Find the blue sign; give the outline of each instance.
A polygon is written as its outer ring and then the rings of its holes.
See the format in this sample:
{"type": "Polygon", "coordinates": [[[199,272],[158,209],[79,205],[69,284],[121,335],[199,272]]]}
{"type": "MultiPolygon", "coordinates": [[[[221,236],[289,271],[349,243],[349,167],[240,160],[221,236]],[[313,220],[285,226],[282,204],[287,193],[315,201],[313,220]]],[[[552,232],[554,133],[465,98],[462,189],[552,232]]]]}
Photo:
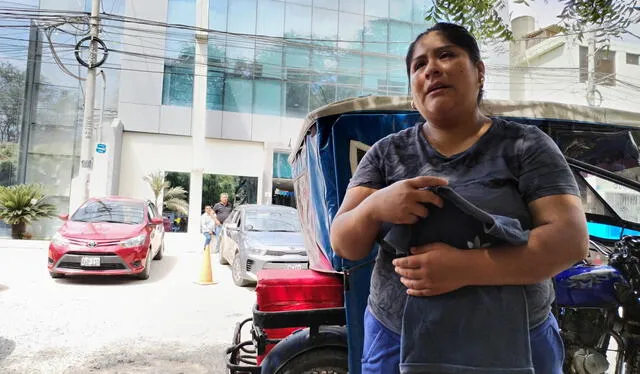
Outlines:
{"type": "Polygon", "coordinates": [[[102,154],[106,153],[107,149],[107,145],[104,143],[97,143],[96,146],[96,152],[98,153],[102,153],[102,154]]]}

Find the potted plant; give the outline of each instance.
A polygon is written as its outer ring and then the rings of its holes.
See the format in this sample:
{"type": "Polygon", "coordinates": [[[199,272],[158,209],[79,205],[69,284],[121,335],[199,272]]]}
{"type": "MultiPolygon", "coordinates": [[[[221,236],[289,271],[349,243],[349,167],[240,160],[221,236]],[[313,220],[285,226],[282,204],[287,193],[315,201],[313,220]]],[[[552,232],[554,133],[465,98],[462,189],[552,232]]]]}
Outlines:
{"type": "Polygon", "coordinates": [[[54,215],[56,209],[54,205],[48,202],[43,190],[42,186],[34,184],[22,184],[5,187],[0,185],[0,219],[6,223],[12,226],[12,239],[22,239],[24,235],[27,224],[42,218],[50,217],[54,215]]]}

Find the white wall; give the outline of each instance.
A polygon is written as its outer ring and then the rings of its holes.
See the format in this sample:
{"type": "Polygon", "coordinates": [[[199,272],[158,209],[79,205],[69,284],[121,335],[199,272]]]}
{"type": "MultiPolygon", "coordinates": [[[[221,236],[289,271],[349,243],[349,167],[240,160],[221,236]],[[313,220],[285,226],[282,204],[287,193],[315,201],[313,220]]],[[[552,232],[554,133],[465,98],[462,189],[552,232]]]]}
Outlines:
{"type": "MultiPolygon", "coordinates": [[[[151,172],[162,171],[190,172],[191,162],[191,137],[126,132],[123,137],[121,170],[120,175],[119,195],[153,199],[150,188],[141,178],[151,172]]],[[[258,177],[258,201],[260,204],[263,193],[262,183],[263,179],[265,153],[263,143],[210,139],[206,139],[203,167],[205,174],[220,174],[258,177]]]]}
{"type": "MultiPolygon", "coordinates": [[[[588,105],[586,98],[587,88],[587,82],[579,82],[579,52],[581,43],[573,38],[566,38],[563,46],[554,50],[526,61],[523,68],[530,67],[523,74],[525,82],[523,96],[523,100],[541,100],[583,105],[588,105]],[[545,68],[540,70],[534,68],[545,68]]],[[[638,90],[620,83],[614,86],[597,85],[597,90],[602,94],[603,100],[601,106],[604,107],[636,112],[640,109],[640,96],[638,90]]],[[[640,66],[626,64],[626,53],[640,54],[640,45],[636,44],[620,42],[612,42],[609,49],[616,52],[615,63],[616,79],[635,85],[640,87],[640,66]]],[[[549,39],[539,44],[548,43],[554,39],[549,39]]]]}

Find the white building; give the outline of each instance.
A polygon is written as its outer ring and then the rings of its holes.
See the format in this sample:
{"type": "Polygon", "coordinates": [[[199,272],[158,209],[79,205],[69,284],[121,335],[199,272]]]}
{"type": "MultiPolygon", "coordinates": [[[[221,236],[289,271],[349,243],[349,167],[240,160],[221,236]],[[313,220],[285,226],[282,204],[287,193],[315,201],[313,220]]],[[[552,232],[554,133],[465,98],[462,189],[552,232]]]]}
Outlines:
{"type": "Polygon", "coordinates": [[[590,49],[587,36],[581,41],[578,36],[564,33],[561,27],[554,25],[538,29],[534,29],[535,21],[532,16],[522,16],[512,20],[512,28],[516,42],[512,43],[510,57],[510,99],[515,100],[543,100],[573,104],[591,105],[637,112],[640,107],[640,44],[616,40],[612,40],[607,44],[600,43],[595,46],[595,67],[593,77],[595,85],[595,96],[587,101],[589,70],[593,67],[589,58],[590,49]]]}

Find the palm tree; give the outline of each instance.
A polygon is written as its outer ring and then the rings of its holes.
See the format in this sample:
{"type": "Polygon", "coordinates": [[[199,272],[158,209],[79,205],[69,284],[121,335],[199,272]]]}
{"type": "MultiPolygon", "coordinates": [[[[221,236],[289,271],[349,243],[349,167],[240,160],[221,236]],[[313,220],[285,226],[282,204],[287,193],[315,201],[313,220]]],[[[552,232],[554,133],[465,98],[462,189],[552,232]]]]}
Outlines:
{"type": "Polygon", "coordinates": [[[185,199],[187,192],[182,186],[171,187],[170,182],[165,180],[163,172],[154,172],[156,173],[151,173],[143,177],[143,178],[149,185],[154,195],[156,206],[179,213],[184,214],[188,214],[188,203],[185,199]],[[160,203],[162,200],[162,206],[160,203]]]}

